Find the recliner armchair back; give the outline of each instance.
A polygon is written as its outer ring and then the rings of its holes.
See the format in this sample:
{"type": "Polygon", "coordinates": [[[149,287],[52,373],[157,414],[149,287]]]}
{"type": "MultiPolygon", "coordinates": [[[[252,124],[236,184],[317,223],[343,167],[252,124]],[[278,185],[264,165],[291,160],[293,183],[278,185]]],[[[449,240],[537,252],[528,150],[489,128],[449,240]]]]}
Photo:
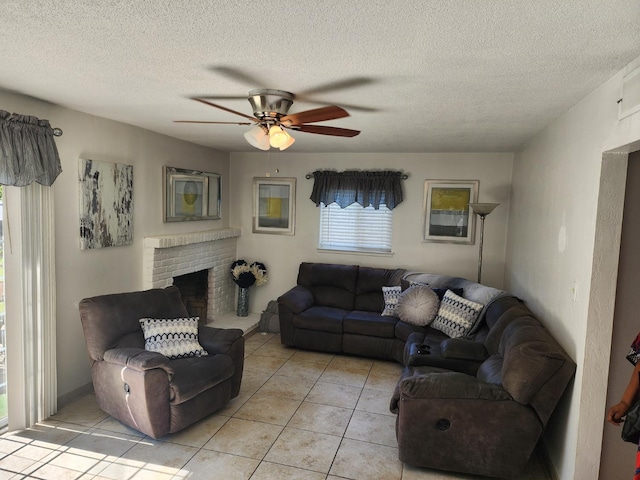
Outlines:
{"type": "Polygon", "coordinates": [[[177,288],[164,289],[160,295],[158,290],[151,290],[98,296],[82,300],[80,304],[80,313],[88,351],[91,360],[103,360],[104,352],[114,348],[144,348],[144,337],[139,322],[139,318],[174,318],[187,317],[188,313],[177,288]]]}
{"type": "Polygon", "coordinates": [[[239,393],[244,365],[244,339],[242,329],[220,329],[203,326],[198,327],[198,341],[209,355],[171,359],[155,351],[144,350],[145,342],[139,318],[183,318],[189,315],[176,287],[169,288],[99,296],[82,300],[79,307],[83,330],[91,363],[93,384],[97,402],[101,409],[123,423],[154,438],[178,431],[221,408],[239,393]]]}

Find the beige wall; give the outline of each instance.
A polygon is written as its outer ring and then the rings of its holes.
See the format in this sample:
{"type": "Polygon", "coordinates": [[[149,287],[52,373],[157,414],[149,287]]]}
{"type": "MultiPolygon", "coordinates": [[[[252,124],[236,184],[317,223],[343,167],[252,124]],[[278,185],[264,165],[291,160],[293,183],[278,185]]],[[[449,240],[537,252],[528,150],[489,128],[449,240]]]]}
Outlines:
{"type": "Polygon", "coordinates": [[[626,154],[603,154],[610,150],[630,151],[640,145],[640,114],[621,121],[617,118],[617,101],[620,96],[621,79],[630,66],[600,87],[529,142],[515,157],[505,280],[508,289],[525,300],[529,306],[550,329],[576,361],[578,367],[574,384],[552,419],[546,437],[547,448],[562,480],[578,479],[585,480],[598,478],[611,338],[621,220],[626,172],[626,154]]]}
{"type": "MultiPolygon", "coordinates": [[[[223,228],[229,225],[229,182],[228,155],[128,125],[88,115],[15,94],[0,91],[0,108],[17,113],[32,115],[50,120],[52,126],[62,128],[65,134],[56,140],[61,159],[63,172],[54,183],[56,236],[58,395],[62,397],[90,382],[90,370],[78,313],[78,302],[86,296],[135,290],[142,288],[142,243],[145,236],[223,228]],[[85,158],[134,165],[134,240],[133,245],[81,251],[79,244],[78,158],[85,158]],[[164,224],[162,220],[162,165],[199,169],[220,173],[223,177],[223,220],[164,224]]],[[[7,323],[11,324],[11,299],[7,298],[7,323]]],[[[7,282],[12,282],[11,271],[6,271],[7,282]]],[[[10,213],[12,204],[7,209],[10,213]]]]}
{"type": "Polygon", "coordinates": [[[231,153],[232,200],[231,209],[232,226],[239,227],[243,231],[238,243],[238,255],[249,261],[261,261],[266,264],[270,279],[266,285],[252,289],[251,310],[260,313],[270,300],[274,300],[295,284],[299,265],[302,261],[355,264],[386,267],[403,267],[407,269],[477,278],[478,245],[460,245],[425,243],[421,241],[423,202],[423,187],[425,179],[476,179],[480,181],[479,202],[497,202],[501,204],[486,220],[483,260],[483,283],[502,288],[512,165],[512,154],[501,153],[493,154],[452,153],[446,154],[337,154],[300,154],[284,152],[279,154],[269,153],[231,153]],[[397,169],[409,174],[409,178],[403,184],[405,201],[394,209],[392,249],[394,256],[385,256],[326,253],[317,251],[319,210],[309,199],[314,182],[304,176],[318,169],[397,169]],[[293,177],[297,179],[296,228],[294,236],[288,236],[252,233],[253,177],[266,177],[293,177]]]}

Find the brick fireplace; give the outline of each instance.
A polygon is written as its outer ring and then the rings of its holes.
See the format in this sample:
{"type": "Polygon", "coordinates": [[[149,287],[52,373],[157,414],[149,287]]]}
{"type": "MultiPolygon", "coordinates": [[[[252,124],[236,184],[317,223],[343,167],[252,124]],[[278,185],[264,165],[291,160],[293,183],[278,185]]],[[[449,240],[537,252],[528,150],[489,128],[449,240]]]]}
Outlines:
{"type": "Polygon", "coordinates": [[[240,229],[231,228],[194,233],[148,237],[144,238],[143,284],[144,288],[162,288],[172,285],[175,277],[205,270],[207,271],[207,302],[206,317],[209,322],[234,309],[235,295],[235,285],[229,274],[229,267],[236,258],[237,239],[240,235],[240,229]]]}

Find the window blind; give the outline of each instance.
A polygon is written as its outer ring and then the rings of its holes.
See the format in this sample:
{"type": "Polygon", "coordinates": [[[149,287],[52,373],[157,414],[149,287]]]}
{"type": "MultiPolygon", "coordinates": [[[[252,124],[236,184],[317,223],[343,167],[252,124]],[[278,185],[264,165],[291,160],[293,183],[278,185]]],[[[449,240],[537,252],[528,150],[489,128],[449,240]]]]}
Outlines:
{"type": "Polygon", "coordinates": [[[321,204],[320,212],[320,231],[319,248],[324,249],[362,252],[391,253],[392,227],[392,210],[388,209],[384,203],[377,210],[370,206],[365,208],[356,203],[341,209],[337,203],[332,203],[328,206],[321,204]]]}

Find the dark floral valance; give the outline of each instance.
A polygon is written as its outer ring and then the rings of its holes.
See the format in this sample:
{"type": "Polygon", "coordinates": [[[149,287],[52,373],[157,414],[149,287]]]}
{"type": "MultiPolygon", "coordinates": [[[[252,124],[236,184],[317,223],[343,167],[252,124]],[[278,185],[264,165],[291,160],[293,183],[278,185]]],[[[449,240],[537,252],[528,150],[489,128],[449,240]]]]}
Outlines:
{"type": "Polygon", "coordinates": [[[25,186],[35,182],[48,186],[52,185],[56,178],[62,171],[58,152],[54,140],[53,129],[48,120],[42,120],[32,116],[15,114],[0,109],[0,185],[25,186]]]}
{"type": "Polygon", "coordinates": [[[318,206],[322,203],[329,205],[335,201],[342,209],[356,202],[364,207],[372,206],[379,210],[380,204],[385,204],[387,208],[393,209],[403,201],[402,186],[402,173],[397,171],[346,171],[342,172],[330,171],[313,171],[314,185],[310,199],[318,206]]]}

